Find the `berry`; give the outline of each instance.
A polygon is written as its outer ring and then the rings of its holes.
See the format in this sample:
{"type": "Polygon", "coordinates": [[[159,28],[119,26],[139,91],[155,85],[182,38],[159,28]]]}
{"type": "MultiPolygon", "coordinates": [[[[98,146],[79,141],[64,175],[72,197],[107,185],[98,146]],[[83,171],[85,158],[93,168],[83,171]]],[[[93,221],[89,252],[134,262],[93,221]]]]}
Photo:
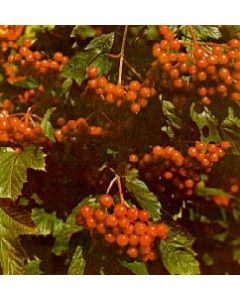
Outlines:
{"type": "Polygon", "coordinates": [[[104,233],[104,237],[105,241],[111,244],[115,242],[116,239],[114,235],[110,233],[106,233],[105,235],[104,233]]]}
{"type": "Polygon", "coordinates": [[[138,235],[134,234],[131,234],[129,237],[129,244],[132,246],[137,246],[139,242],[139,239],[138,235]]]}
{"type": "Polygon", "coordinates": [[[140,210],[139,213],[139,220],[143,222],[148,222],[148,221],[150,217],[150,213],[146,210],[140,210]]]}
{"type": "Polygon", "coordinates": [[[112,206],[113,204],[113,199],[111,195],[107,194],[103,195],[101,195],[99,199],[100,203],[103,207],[108,208],[112,206]]]}
{"type": "Polygon", "coordinates": [[[157,224],[156,227],[157,236],[161,239],[165,239],[166,238],[168,233],[168,229],[167,225],[166,225],[162,223],[163,224],[157,224]]]}
{"type": "MultiPolygon", "coordinates": [[[[98,74],[98,68],[93,66],[89,66],[86,70],[86,73],[89,78],[96,78],[98,74]]],[[[98,80],[98,84],[99,86],[99,82],[98,80]]]]}
{"type": "Polygon", "coordinates": [[[152,241],[152,239],[150,235],[146,234],[143,235],[139,237],[139,242],[142,247],[145,247],[150,246],[150,245],[152,241]]]}
{"type": "Polygon", "coordinates": [[[92,229],[96,227],[96,222],[94,218],[90,216],[91,217],[86,218],[86,224],[89,229],[92,229]]]}
{"type": "Polygon", "coordinates": [[[96,208],[94,211],[94,216],[96,220],[100,222],[103,221],[104,221],[105,217],[106,217],[106,213],[101,209],[100,208],[96,208]]]}
{"type": "Polygon", "coordinates": [[[129,257],[133,258],[137,258],[138,256],[138,249],[135,247],[131,247],[127,249],[127,253],[129,257]]]}
{"type": "Polygon", "coordinates": [[[97,224],[96,227],[97,232],[102,235],[105,235],[107,231],[106,230],[105,224],[102,222],[101,222],[97,224]]]}
{"type": "Polygon", "coordinates": [[[139,216],[139,212],[137,208],[133,207],[132,207],[128,209],[127,214],[128,218],[133,221],[136,221],[137,220],[139,216]]]}
{"type": "Polygon", "coordinates": [[[123,247],[124,247],[128,244],[129,240],[127,235],[123,234],[119,234],[116,238],[116,242],[118,246],[123,247]]]}
{"type": "Polygon", "coordinates": [[[105,221],[106,225],[110,227],[116,227],[118,224],[118,220],[116,216],[112,214],[113,215],[107,215],[105,221]]]}
{"type": "Polygon", "coordinates": [[[117,217],[124,217],[127,213],[127,207],[123,204],[116,204],[114,207],[114,212],[117,217]]]}
{"type": "Polygon", "coordinates": [[[134,225],[135,233],[138,235],[142,235],[147,231],[147,227],[145,223],[141,222],[137,221],[139,222],[136,222],[134,225]]]}
{"type": "Polygon", "coordinates": [[[84,205],[80,207],[80,212],[81,216],[85,219],[89,218],[92,214],[92,212],[91,207],[87,205],[84,205]]]}

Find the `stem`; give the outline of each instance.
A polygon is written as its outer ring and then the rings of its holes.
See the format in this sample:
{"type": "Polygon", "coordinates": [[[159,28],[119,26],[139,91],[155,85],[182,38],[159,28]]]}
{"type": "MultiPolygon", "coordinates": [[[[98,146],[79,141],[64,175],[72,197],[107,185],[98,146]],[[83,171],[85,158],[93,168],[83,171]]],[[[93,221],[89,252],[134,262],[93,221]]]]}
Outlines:
{"type": "Polygon", "coordinates": [[[120,176],[117,176],[117,178],[118,190],[121,204],[124,204],[125,203],[123,195],[121,183],[120,176]]]}
{"type": "Polygon", "coordinates": [[[109,194],[111,189],[112,189],[113,184],[114,184],[118,177],[119,176],[115,176],[111,181],[107,189],[106,194],[109,194]]]}
{"type": "Polygon", "coordinates": [[[123,67],[124,55],[126,40],[127,33],[128,27],[128,25],[126,25],[124,31],[122,44],[121,49],[120,55],[119,70],[118,80],[118,84],[121,85],[122,77],[122,71],[123,67]]]}
{"type": "Polygon", "coordinates": [[[125,63],[132,72],[135,76],[136,75],[141,81],[142,77],[141,74],[137,72],[135,68],[129,63],[128,62],[124,57],[124,61],[125,63]]]}
{"type": "Polygon", "coordinates": [[[197,47],[198,44],[196,36],[193,30],[193,28],[190,24],[188,27],[188,29],[190,34],[192,38],[194,48],[197,47]]]}

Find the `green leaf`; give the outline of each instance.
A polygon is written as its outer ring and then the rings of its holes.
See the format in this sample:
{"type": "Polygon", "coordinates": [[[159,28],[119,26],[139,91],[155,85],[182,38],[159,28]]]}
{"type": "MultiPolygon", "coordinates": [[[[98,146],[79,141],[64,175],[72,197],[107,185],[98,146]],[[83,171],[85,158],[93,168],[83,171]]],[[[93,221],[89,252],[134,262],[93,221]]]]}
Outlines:
{"type": "MultiPolygon", "coordinates": [[[[199,25],[193,25],[192,27],[198,41],[204,41],[210,39],[220,39],[222,35],[218,27],[218,26],[199,25]]],[[[190,39],[192,38],[188,28],[187,26],[184,26],[182,30],[183,34],[190,39]]]]}
{"type": "Polygon", "coordinates": [[[110,70],[112,65],[112,60],[111,62],[105,54],[100,54],[94,61],[92,64],[96,67],[97,67],[99,71],[98,73],[99,75],[103,75],[104,73],[104,75],[108,74],[110,70]]]}
{"type": "Polygon", "coordinates": [[[61,230],[64,225],[64,221],[60,219],[57,218],[55,213],[50,214],[50,213],[45,212],[44,208],[33,208],[32,210],[32,214],[31,214],[33,222],[35,223],[38,229],[39,233],[45,236],[51,234],[54,236],[61,230]]]}
{"type": "Polygon", "coordinates": [[[96,48],[100,49],[102,53],[110,51],[113,45],[114,40],[115,36],[115,34],[114,32],[110,32],[112,33],[103,34],[92,39],[90,43],[86,46],[85,50],[96,49],[96,48]]]}
{"type": "Polygon", "coordinates": [[[133,262],[128,262],[123,260],[119,260],[119,263],[126,268],[130,269],[134,274],[139,275],[149,275],[146,265],[144,262],[135,261],[133,262]]]}
{"type": "Polygon", "coordinates": [[[216,195],[223,196],[232,197],[232,194],[225,192],[223,190],[215,188],[210,188],[202,187],[200,188],[196,188],[195,191],[196,195],[205,197],[210,196],[218,196],[216,195]]]}
{"type": "Polygon", "coordinates": [[[86,25],[76,25],[73,29],[72,34],[71,32],[71,37],[78,37],[82,39],[91,38],[96,36],[96,31],[92,26],[86,25]]]}
{"type": "Polygon", "coordinates": [[[40,32],[42,32],[48,30],[50,31],[54,29],[55,25],[27,25],[25,28],[24,38],[25,37],[29,38],[34,42],[35,42],[37,38],[37,34],[40,32]]]}
{"type": "Polygon", "coordinates": [[[196,254],[191,248],[194,240],[191,235],[178,226],[179,227],[170,227],[169,235],[167,239],[160,242],[160,250],[163,264],[170,274],[189,275],[196,275],[200,274],[199,266],[199,262],[195,258],[196,254]]]}
{"type": "Polygon", "coordinates": [[[18,81],[12,84],[13,86],[29,89],[34,89],[38,87],[39,86],[39,82],[34,78],[30,76],[25,80],[21,81],[18,81]]]}
{"type": "Polygon", "coordinates": [[[228,108],[228,115],[226,119],[221,123],[220,130],[222,134],[224,140],[229,140],[231,143],[231,149],[234,154],[240,155],[240,118],[234,116],[234,113],[233,108],[228,108]]]}
{"type": "Polygon", "coordinates": [[[182,120],[178,117],[176,115],[175,107],[171,101],[164,100],[163,99],[162,104],[163,113],[167,119],[167,124],[172,128],[176,129],[180,129],[182,125],[182,120]]]}
{"type": "Polygon", "coordinates": [[[201,137],[201,141],[205,143],[213,142],[218,143],[222,140],[221,139],[218,132],[218,122],[214,116],[212,115],[207,107],[204,107],[204,109],[202,113],[200,113],[196,112],[195,108],[195,104],[193,103],[190,108],[190,114],[191,118],[197,125],[199,129],[201,137]]]}
{"type": "Polygon", "coordinates": [[[70,59],[70,61],[65,65],[63,70],[61,73],[61,77],[73,79],[80,85],[86,77],[86,69],[89,65],[93,64],[99,68],[99,75],[108,73],[112,63],[109,60],[105,55],[105,52],[109,52],[111,50],[114,40],[114,33],[110,33],[108,34],[103,34],[95,38],[86,46],[84,50],[78,53],[70,59]]]}
{"type": "Polygon", "coordinates": [[[34,200],[36,204],[41,205],[43,205],[43,200],[35,193],[34,192],[31,196],[31,200],[32,198],[34,200]]]}
{"type": "Polygon", "coordinates": [[[33,146],[28,146],[20,153],[16,153],[14,149],[9,147],[1,147],[0,150],[0,198],[10,198],[14,200],[18,198],[22,191],[23,185],[27,180],[27,169],[31,168],[35,170],[45,170],[45,155],[40,148],[33,146]]]}
{"type": "Polygon", "coordinates": [[[37,234],[36,228],[32,222],[29,213],[19,207],[9,200],[5,200],[1,199],[0,202],[0,261],[3,273],[3,274],[8,275],[25,274],[25,266],[24,264],[26,257],[25,251],[22,247],[18,238],[19,235],[28,235],[37,234]]]}
{"type": "MultiPolygon", "coordinates": [[[[57,218],[55,213],[50,214],[46,212],[43,208],[33,208],[32,211],[32,219],[37,226],[39,233],[45,236],[52,234],[55,239],[54,244],[52,248],[52,252],[56,255],[62,255],[62,253],[68,250],[69,246],[69,241],[72,235],[73,234],[79,232],[84,228],[76,224],[75,219],[76,214],[72,212],[68,217],[65,223],[62,219],[57,218]]],[[[78,211],[79,213],[79,208],[78,211]]]]}
{"type": "Polygon", "coordinates": [[[82,51],[73,56],[70,60],[64,67],[60,75],[65,78],[68,78],[73,79],[80,85],[86,77],[85,78],[86,69],[96,58],[101,52],[101,50],[97,48],[96,49],[92,49],[84,51],[82,51]]]}
{"type": "Polygon", "coordinates": [[[40,269],[41,260],[39,259],[35,259],[33,260],[28,261],[28,262],[25,267],[26,267],[26,275],[41,275],[45,273],[40,269]]]}
{"type": "Polygon", "coordinates": [[[42,128],[45,135],[47,137],[53,142],[55,142],[55,139],[54,130],[50,121],[49,120],[52,114],[55,110],[57,108],[53,107],[47,110],[41,122],[41,128],[42,128]]]}
{"type": "Polygon", "coordinates": [[[160,219],[160,210],[161,206],[156,195],[152,192],[149,189],[146,184],[142,181],[136,178],[134,179],[126,178],[126,183],[125,185],[129,192],[133,194],[136,199],[141,207],[148,210],[150,213],[153,220],[156,221],[160,219]]]}
{"type": "Polygon", "coordinates": [[[86,264],[84,259],[83,256],[83,251],[81,246],[77,246],[72,258],[72,260],[68,269],[68,275],[82,275],[84,274],[85,264],[86,264]]]}

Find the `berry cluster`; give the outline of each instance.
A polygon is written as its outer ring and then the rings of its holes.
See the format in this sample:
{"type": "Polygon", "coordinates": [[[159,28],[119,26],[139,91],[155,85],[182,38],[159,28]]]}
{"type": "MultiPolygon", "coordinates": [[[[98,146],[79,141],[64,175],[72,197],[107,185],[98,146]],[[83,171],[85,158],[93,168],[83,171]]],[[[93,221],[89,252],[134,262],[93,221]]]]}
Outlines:
{"type": "Polygon", "coordinates": [[[129,157],[129,161],[134,164],[138,164],[141,172],[148,183],[157,182],[157,190],[164,193],[168,187],[174,186],[188,196],[191,196],[195,187],[197,187],[198,183],[200,180],[200,174],[210,172],[213,166],[219,159],[225,155],[225,151],[230,147],[230,143],[228,141],[224,141],[220,144],[205,144],[197,140],[194,147],[189,147],[187,151],[187,155],[183,156],[179,151],[170,146],[164,147],[157,145],[153,147],[152,152],[143,155],[140,160],[136,154],[131,154],[129,157]]]}
{"type": "Polygon", "coordinates": [[[57,119],[57,123],[61,128],[55,130],[55,136],[57,141],[61,143],[70,141],[74,142],[78,141],[81,137],[89,135],[89,136],[96,137],[102,137],[105,133],[105,131],[103,127],[99,126],[90,126],[85,118],[79,118],[76,120],[70,120],[66,122],[65,118],[61,117],[57,119]]]}
{"type": "Polygon", "coordinates": [[[8,110],[2,110],[0,113],[0,143],[5,146],[10,145],[14,147],[19,146],[23,147],[29,144],[47,145],[49,141],[44,134],[41,127],[33,122],[31,117],[31,123],[28,119],[28,115],[26,113],[26,117],[20,118],[16,115],[9,115],[8,110]]]}
{"type": "Polygon", "coordinates": [[[91,207],[87,205],[83,205],[80,209],[80,214],[76,216],[76,222],[80,225],[84,225],[89,230],[94,230],[98,234],[103,236],[105,241],[110,244],[115,244],[122,249],[122,252],[135,259],[138,258],[144,261],[151,261],[157,259],[157,252],[153,249],[157,238],[161,240],[166,238],[168,233],[168,226],[162,223],[149,223],[150,219],[150,213],[146,210],[140,210],[135,207],[126,208],[125,204],[114,204],[112,196],[108,194],[100,195],[100,203],[103,208],[97,208],[93,211],[91,207]],[[112,213],[108,213],[107,209],[112,210],[112,213]]]}
{"type": "Polygon", "coordinates": [[[111,104],[116,104],[118,108],[124,104],[122,103],[127,103],[130,105],[130,109],[133,113],[137,114],[143,108],[147,106],[149,98],[155,95],[156,93],[155,89],[142,84],[136,80],[130,81],[128,85],[124,86],[119,84],[116,85],[108,81],[105,76],[98,76],[97,78],[98,73],[98,69],[93,66],[89,66],[86,71],[88,77],[90,78],[88,82],[88,88],[94,91],[99,96],[101,100],[105,101],[111,104]]]}
{"type": "Polygon", "coordinates": [[[24,27],[25,26],[19,25],[14,25],[10,26],[6,25],[0,25],[0,43],[1,51],[4,52],[5,52],[9,49],[7,48],[17,49],[18,47],[18,45],[16,41],[21,35],[23,31],[24,27]]]}
{"type": "Polygon", "coordinates": [[[44,74],[55,72],[55,73],[61,71],[63,67],[68,61],[68,57],[63,55],[61,52],[57,52],[53,55],[53,59],[46,58],[44,53],[37,51],[32,51],[30,48],[32,44],[31,40],[26,37],[23,41],[23,45],[18,50],[15,54],[9,54],[8,59],[8,64],[5,62],[4,67],[8,76],[8,80],[11,84],[17,81],[26,79],[28,75],[33,75],[36,77],[40,76],[44,74]],[[18,68],[15,67],[18,66],[18,68]]]}
{"type": "Polygon", "coordinates": [[[200,45],[194,38],[190,45],[188,41],[183,41],[176,39],[168,26],[161,25],[158,32],[164,37],[160,42],[153,45],[152,54],[156,58],[147,74],[147,78],[154,84],[158,79],[162,87],[170,91],[174,90],[178,97],[185,99],[187,94],[188,95],[197,93],[203,105],[210,105],[214,97],[221,98],[230,98],[234,101],[240,101],[240,39],[232,39],[226,44],[203,43],[200,45]],[[193,51],[186,51],[186,46],[191,46],[193,51]]]}

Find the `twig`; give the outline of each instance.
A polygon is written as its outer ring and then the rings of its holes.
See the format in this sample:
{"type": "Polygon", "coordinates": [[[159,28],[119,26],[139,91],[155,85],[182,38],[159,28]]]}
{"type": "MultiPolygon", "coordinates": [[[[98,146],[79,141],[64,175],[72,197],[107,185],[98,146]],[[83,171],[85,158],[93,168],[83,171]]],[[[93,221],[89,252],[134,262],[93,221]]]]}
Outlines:
{"type": "Polygon", "coordinates": [[[135,68],[129,63],[128,62],[124,57],[124,61],[125,63],[132,72],[133,74],[137,76],[141,81],[142,79],[142,78],[141,74],[137,72],[135,68]]]}
{"type": "Polygon", "coordinates": [[[118,190],[121,204],[124,204],[125,202],[123,195],[121,183],[120,176],[117,177],[118,190]]]}
{"type": "Polygon", "coordinates": [[[119,176],[115,176],[111,181],[107,189],[106,194],[109,194],[111,189],[112,189],[113,184],[114,184],[118,177],[119,176]]]}
{"type": "Polygon", "coordinates": [[[122,44],[121,49],[120,56],[119,69],[118,80],[118,84],[121,85],[122,77],[122,71],[123,67],[124,55],[126,40],[127,33],[128,27],[126,24],[124,31],[122,44]]]}

